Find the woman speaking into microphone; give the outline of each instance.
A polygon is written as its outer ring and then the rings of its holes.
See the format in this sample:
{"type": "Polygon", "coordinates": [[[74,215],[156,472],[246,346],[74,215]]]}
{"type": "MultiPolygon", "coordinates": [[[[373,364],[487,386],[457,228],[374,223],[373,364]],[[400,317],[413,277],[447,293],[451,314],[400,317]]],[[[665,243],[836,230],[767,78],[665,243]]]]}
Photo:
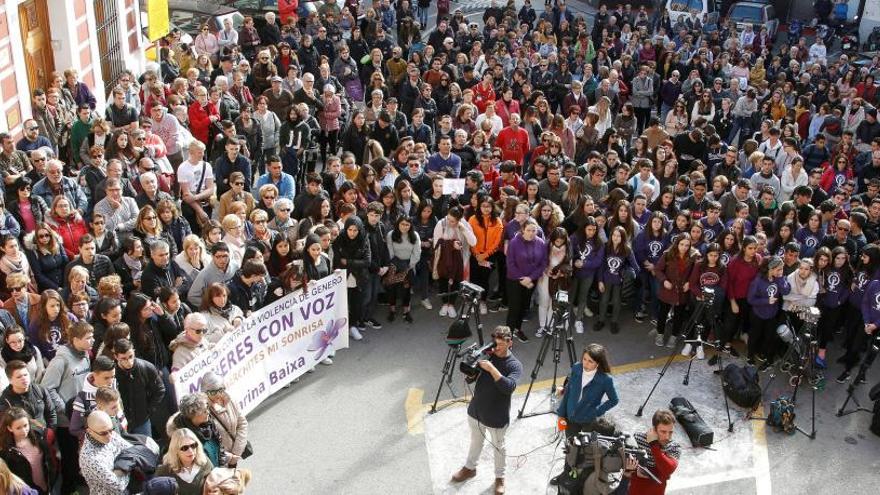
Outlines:
{"type": "MultiPolygon", "coordinates": [[[[582,431],[592,431],[596,428],[594,422],[608,411],[617,405],[619,401],[610,371],[606,349],[600,344],[594,343],[586,346],[583,352],[581,362],[574,365],[568,378],[564,394],[557,410],[557,414],[561,420],[565,420],[567,424],[565,433],[567,439],[582,431]]],[[[566,464],[562,473],[551,480],[551,484],[557,485],[560,478],[572,468],[566,464]]]]}

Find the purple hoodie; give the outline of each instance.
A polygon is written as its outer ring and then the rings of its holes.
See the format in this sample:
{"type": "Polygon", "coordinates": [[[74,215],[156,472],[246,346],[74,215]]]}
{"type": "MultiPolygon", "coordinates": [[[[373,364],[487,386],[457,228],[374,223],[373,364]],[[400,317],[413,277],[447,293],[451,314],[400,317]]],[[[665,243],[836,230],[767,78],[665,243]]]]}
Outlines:
{"type": "Polygon", "coordinates": [[[639,271],[639,266],[631,250],[628,256],[621,256],[610,252],[606,249],[604,262],[601,267],[600,277],[600,281],[607,285],[618,285],[622,283],[624,272],[628,271],[635,276],[639,271]]]}
{"type": "Polygon", "coordinates": [[[774,318],[778,313],[783,296],[790,292],[790,285],[785,277],[779,277],[771,282],[766,277],[759,275],[752,280],[748,290],[747,299],[755,315],[764,320],[768,320],[774,318]],[[769,297],[775,297],[777,301],[773,304],[769,303],[769,297]]]}
{"type": "Polygon", "coordinates": [[[595,243],[589,243],[580,235],[575,234],[569,237],[573,255],[572,257],[573,261],[580,260],[584,262],[583,266],[579,269],[575,269],[574,276],[579,279],[586,279],[595,277],[604,259],[604,253],[605,247],[599,240],[597,235],[595,243]]]}
{"type": "Polygon", "coordinates": [[[821,229],[817,232],[812,232],[806,225],[797,230],[795,234],[795,238],[801,247],[800,256],[803,258],[812,257],[820,245],[824,236],[821,229]]]}
{"type": "Polygon", "coordinates": [[[846,302],[850,294],[850,289],[849,284],[845,283],[844,277],[840,270],[830,266],[824,278],[825,292],[819,294],[819,302],[822,307],[827,308],[835,308],[839,307],[846,302]]]}
{"type": "Polygon", "coordinates": [[[865,324],[872,324],[880,326],[880,280],[873,280],[867,284],[864,292],[864,296],[862,299],[861,308],[863,319],[865,324]]]}
{"type": "Polygon", "coordinates": [[[713,225],[709,225],[707,218],[702,218],[700,221],[704,229],[703,236],[703,241],[706,243],[718,242],[718,240],[725,227],[724,222],[719,219],[713,225]]]}
{"type": "Polygon", "coordinates": [[[509,242],[507,253],[507,279],[517,281],[524,277],[529,277],[533,282],[537,282],[544,272],[548,264],[548,253],[546,242],[542,239],[538,237],[531,241],[525,241],[522,235],[517,235],[509,242]]]}
{"type": "Polygon", "coordinates": [[[862,306],[862,302],[866,287],[870,281],[878,279],[878,275],[876,272],[873,277],[863,270],[859,270],[855,272],[852,283],[853,287],[849,299],[850,304],[858,309],[862,306]]]}
{"type": "Polygon", "coordinates": [[[657,239],[649,236],[647,230],[642,230],[635,238],[633,246],[634,255],[639,267],[643,267],[645,260],[655,265],[669,245],[669,241],[668,237],[657,239]]]}

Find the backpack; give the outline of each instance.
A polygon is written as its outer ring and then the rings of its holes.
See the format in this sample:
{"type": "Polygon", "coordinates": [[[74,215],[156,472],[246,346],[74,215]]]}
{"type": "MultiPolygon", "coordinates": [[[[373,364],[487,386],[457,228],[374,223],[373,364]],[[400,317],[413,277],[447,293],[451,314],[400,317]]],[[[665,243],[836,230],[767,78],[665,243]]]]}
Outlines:
{"type": "Polygon", "coordinates": [[[762,392],[757,371],[754,366],[738,366],[737,364],[731,363],[725,367],[722,373],[722,378],[723,390],[732,401],[739,406],[752,409],[758,406],[761,399],[762,392]]]}
{"type": "Polygon", "coordinates": [[[773,427],[777,432],[782,431],[791,435],[796,431],[795,422],[796,413],[795,415],[794,404],[787,396],[781,395],[775,400],[771,402],[769,411],[766,420],[767,425],[773,427]]]}

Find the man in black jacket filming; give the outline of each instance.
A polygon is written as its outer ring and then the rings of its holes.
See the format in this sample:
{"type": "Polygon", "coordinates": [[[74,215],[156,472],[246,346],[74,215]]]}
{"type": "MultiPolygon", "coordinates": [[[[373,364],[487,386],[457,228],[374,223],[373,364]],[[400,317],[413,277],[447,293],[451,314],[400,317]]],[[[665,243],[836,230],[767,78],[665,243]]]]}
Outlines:
{"type": "Polygon", "coordinates": [[[481,359],[478,363],[481,370],[475,379],[473,398],[468,407],[468,419],[471,435],[469,452],[464,466],[452,476],[452,482],[462,482],[476,476],[476,463],[482,450],[484,442],[487,437],[495,450],[495,495],[503,494],[505,490],[504,478],[506,465],[505,433],[510,420],[511,397],[523,372],[522,363],[511,353],[512,341],[512,331],[506,326],[498,326],[492,334],[495,344],[488,359],[481,359]]]}

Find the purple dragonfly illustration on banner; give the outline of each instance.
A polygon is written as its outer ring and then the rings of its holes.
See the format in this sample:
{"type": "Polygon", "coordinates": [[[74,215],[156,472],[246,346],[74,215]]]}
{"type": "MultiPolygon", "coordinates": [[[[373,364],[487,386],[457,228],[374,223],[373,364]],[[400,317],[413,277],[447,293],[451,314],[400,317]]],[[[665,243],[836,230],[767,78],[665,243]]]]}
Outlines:
{"type": "Polygon", "coordinates": [[[315,360],[321,360],[332,344],[340,334],[340,330],[344,328],[347,321],[347,317],[329,321],[326,329],[314,335],[307,351],[316,351],[315,360]]]}

